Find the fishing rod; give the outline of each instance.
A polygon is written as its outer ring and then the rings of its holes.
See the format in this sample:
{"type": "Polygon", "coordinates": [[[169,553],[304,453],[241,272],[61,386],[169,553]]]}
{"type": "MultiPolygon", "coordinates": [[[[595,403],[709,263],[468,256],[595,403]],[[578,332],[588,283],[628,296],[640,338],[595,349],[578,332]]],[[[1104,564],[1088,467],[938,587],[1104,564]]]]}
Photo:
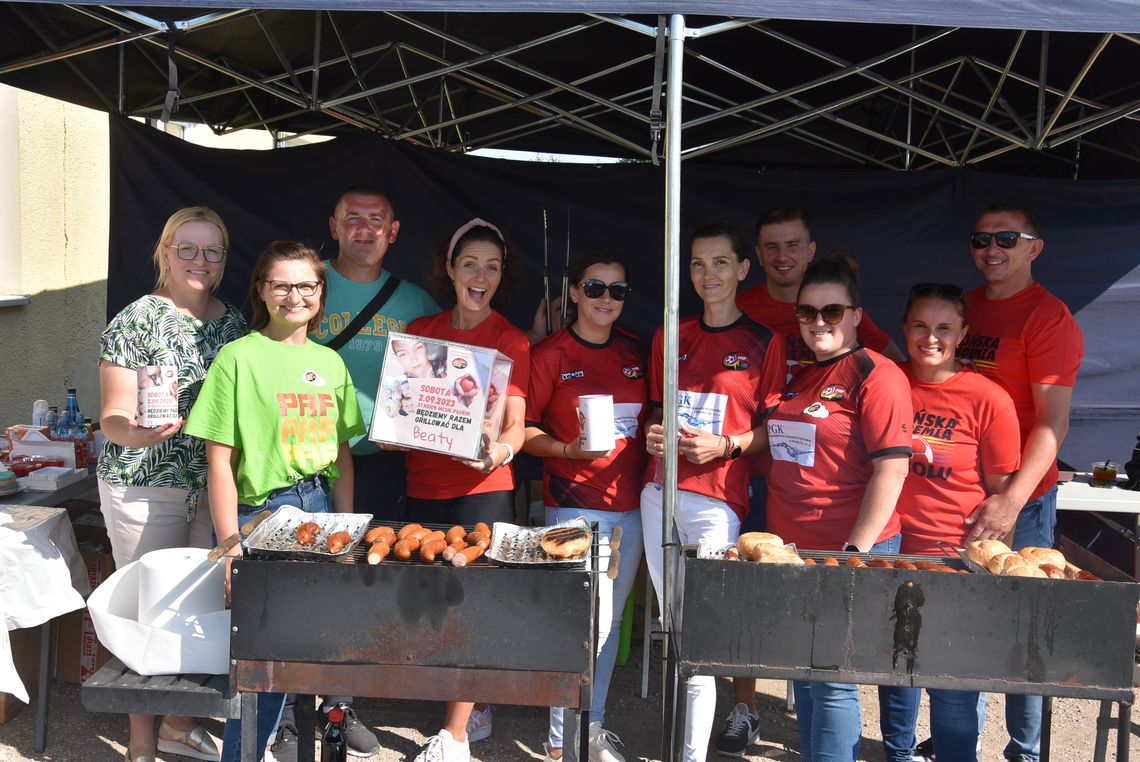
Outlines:
{"type": "Polygon", "coordinates": [[[570,216],[571,210],[568,206],[567,214],[566,255],[562,278],[561,303],[561,317],[562,325],[565,326],[569,301],[568,296],[569,261],[570,261],[570,216]]]}
{"type": "Polygon", "coordinates": [[[552,334],[552,308],[550,294],[549,263],[548,256],[548,221],[547,210],[543,206],[543,237],[544,251],[543,274],[543,286],[544,294],[546,335],[552,334]]]}

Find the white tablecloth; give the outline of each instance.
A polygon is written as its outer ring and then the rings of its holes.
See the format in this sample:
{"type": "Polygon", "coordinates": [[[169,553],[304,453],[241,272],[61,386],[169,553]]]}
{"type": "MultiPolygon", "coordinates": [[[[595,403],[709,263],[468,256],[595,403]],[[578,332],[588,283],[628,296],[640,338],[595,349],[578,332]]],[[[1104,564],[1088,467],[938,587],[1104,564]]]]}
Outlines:
{"type": "Polygon", "coordinates": [[[9,630],[37,626],[55,617],[84,606],[84,596],[90,593],[85,564],[79,553],[66,509],[35,506],[0,505],[0,618],[4,625],[0,630],[0,691],[11,693],[27,702],[28,696],[13,664],[8,635],[9,630]]]}

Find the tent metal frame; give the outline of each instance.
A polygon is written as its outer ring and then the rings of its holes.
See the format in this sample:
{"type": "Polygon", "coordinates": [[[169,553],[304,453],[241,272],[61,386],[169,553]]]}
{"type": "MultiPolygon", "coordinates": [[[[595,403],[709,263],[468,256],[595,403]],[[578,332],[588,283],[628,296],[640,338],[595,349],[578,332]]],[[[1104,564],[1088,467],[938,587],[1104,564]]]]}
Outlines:
{"type": "MultiPolygon", "coordinates": [[[[82,70],[84,56],[110,48],[139,51],[163,77],[172,55],[184,87],[200,75],[229,81],[223,86],[197,90],[178,100],[181,120],[207,122],[218,134],[252,128],[285,131],[302,116],[323,123],[295,131],[309,133],[351,126],[425,146],[460,152],[494,146],[509,147],[548,129],[565,128],[587,135],[618,158],[652,160],[649,111],[651,83],[612,93],[615,75],[638,76],[652,58],[657,26],[614,14],[563,14],[556,29],[492,50],[448,31],[435,15],[380,10],[376,15],[422,42],[392,40],[355,50],[347,43],[341,11],[223,10],[168,24],[129,7],[66,5],[69,12],[98,23],[101,30],[72,41],[57,40],[29,10],[33,5],[7,5],[40,39],[45,49],[38,55],[0,62],[0,76],[62,61],[109,111],[155,119],[163,112],[162,99],[130,104],[125,71],[120,73],[117,94],[98,87],[82,70]],[[574,78],[561,77],[524,62],[527,52],[571,38],[588,46],[590,32],[602,26],[630,34],[621,59],[594,64],[584,55],[574,78]],[[278,65],[275,71],[257,71],[195,46],[200,37],[252,18],[278,65]],[[284,45],[273,25],[285,14],[311,19],[313,49],[300,54],[284,45]],[[212,101],[241,94],[250,109],[239,118],[210,118],[212,101]],[[403,76],[382,78],[375,69],[395,58],[403,76]],[[349,78],[322,76],[347,67],[349,78]],[[428,50],[424,38],[439,43],[439,50],[428,50]],[[489,116],[497,118],[494,130],[485,130],[489,116]],[[402,94],[406,102],[393,104],[392,95],[402,94]]],[[[961,28],[913,28],[910,40],[854,62],[784,30],[778,22],[760,18],[728,18],[685,30],[684,55],[699,75],[681,84],[680,99],[691,115],[683,126],[682,159],[709,157],[782,135],[855,165],[894,170],[978,166],[1015,150],[1050,155],[1079,169],[1078,152],[1057,150],[1076,140],[1080,150],[1101,150],[1136,163],[1140,156],[1097,139],[1097,133],[1140,120],[1140,98],[1124,93],[1089,93],[1088,81],[1111,47],[1118,56],[1136,48],[1140,37],[1128,33],[996,32],[992,59],[971,55],[938,56],[937,44],[962,33],[961,28]],[[729,36],[748,45],[772,44],[779,55],[807,57],[827,70],[788,85],[760,65],[749,71],[726,60],[719,42],[729,36]],[[1061,44],[1084,57],[1077,70],[1058,74],[1051,59],[1061,44]],[[916,68],[917,56],[928,53],[937,59],[916,68]],[[877,121],[866,114],[890,114],[877,121]]]]}

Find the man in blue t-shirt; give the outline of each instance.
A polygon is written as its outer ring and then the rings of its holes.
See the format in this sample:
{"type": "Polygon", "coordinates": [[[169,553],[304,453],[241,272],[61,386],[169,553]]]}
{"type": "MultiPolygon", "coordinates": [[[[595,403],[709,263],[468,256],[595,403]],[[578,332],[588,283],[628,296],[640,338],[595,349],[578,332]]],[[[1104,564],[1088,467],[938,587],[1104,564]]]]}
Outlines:
{"type": "MultiPolygon", "coordinates": [[[[338,257],[328,260],[329,268],[325,315],[310,337],[326,345],[342,332],[368,304],[391,276],[383,266],[390,246],[396,242],[400,228],[391,200],[381,189],[366,185],[355,185],[342,192],[329,219],[330,235],[339,245],[338,257]]],[[[439,312],[439,306],[421,287],[407,281],[402,281],[369,322],[337,350],[350,371],[366,425],[370,426],[388,334],[392,331],[403,331],[413,319],[439,312]]],[[[383,452],[364,435],[351,442],[355,476],[355,510],[392,523],[404,522],[405,467],[403,452],[383,452]]]]}
{"type": "MultiPolygon", "coordinates": [[[[400,224],[388,195],[374,186],[354,185],[341,192],[329,221],[330,236],[340,245],[337,258],[328,260],[328,285],[324,318],[309,336],[318,343],[327,344],[346,329],[392,276],[382,267],[389,248],[397,240],[400,224]]],[[[337,350],[350,372],[365,425],[369,428],[389,331],[404,331],[408,323],[421,316],[438,313],[439,307],[421,287],[403,280],[364,326],[337,350]]],[[[350,441],[354,468],[354,508],[357,513],[370,513],[387,523],[404,523],[406,473],[403,452],[382,452],[365,434],[350,441]]],[[[348,696],[326,696],[321,707],[325,712],[339,703],[347,704],[345,734],[349,754],[368,758],[381,748],[375,734],[357,719],[348,696]]],[[[296,696],[290,693],[271,749],[277,762],[296,762],[298,743],[295,718],[296,696]]]]}

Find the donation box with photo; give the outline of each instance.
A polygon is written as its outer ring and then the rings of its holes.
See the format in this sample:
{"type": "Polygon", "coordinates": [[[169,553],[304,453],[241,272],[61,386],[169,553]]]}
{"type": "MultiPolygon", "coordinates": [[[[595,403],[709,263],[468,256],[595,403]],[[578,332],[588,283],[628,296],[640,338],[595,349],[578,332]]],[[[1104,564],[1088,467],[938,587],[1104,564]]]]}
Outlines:
{"type": "Polygon", "coordinates": [[[513,361],[497,350],[396,332],[391,332],[387,342],[369,435],[370,440],[474,460],[481,457],[483,449],[482,434],[495,441],[499,436],[513,361]]]}

